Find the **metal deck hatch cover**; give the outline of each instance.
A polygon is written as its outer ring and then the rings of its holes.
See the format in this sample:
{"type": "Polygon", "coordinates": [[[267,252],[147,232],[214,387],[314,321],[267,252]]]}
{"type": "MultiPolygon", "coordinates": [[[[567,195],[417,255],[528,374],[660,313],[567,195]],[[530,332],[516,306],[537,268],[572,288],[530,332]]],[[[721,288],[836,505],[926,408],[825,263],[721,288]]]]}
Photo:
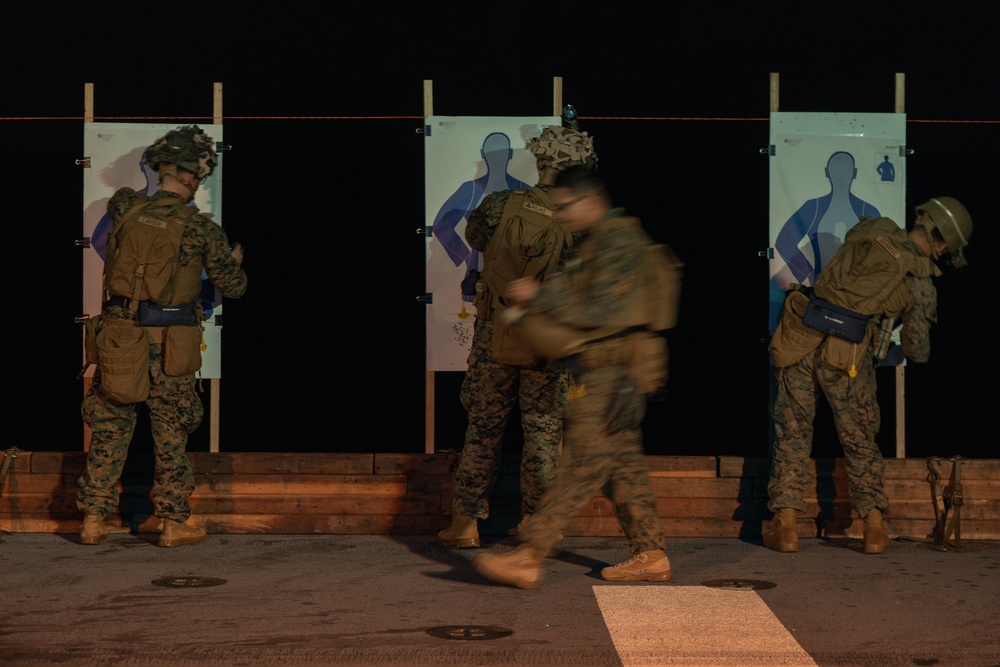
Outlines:
{"type": "Polygon", "coordinates": [[[762,590],[776,587],[776,583],[762,580],[740,579],[719,579],[715,580],[702,581],[702,585],[707,587],[733,589],[740,590],[762,590]]]}
{"type": "Polygon", "coordinates": [[[444,639],[463,640],[488,640],[502,638],[510,635],[514,632],[509,629],[496,626],[464,625],[453,625],[451,626],[443,626],[433,627],[426,630],[427,633],[433,636],[444,639]]]}
{"type": "Polygon", "coordinates": [[[177,577],[163,577],[152,581],[152,584],[160,587],[183,588],[197,588],[217,586],[227,583],[225,579],[194,576],[179,576],[177,577]]]}

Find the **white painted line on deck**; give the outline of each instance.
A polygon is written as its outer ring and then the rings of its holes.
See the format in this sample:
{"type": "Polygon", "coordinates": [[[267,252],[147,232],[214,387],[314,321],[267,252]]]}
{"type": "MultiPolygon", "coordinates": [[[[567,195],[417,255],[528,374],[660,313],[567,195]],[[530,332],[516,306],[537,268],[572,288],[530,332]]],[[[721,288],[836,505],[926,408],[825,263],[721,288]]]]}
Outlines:
{"type": "Polygon", "coordinates": [[[712,588],[700,586],[637,586],[603,585],[594,587],[594,593],[616,649],[625,667],[648,667],[668,665],[682,665],[686,667],[737,667],[764,666],[816,667],[816,663],[774,615],[755,591],[712,588]]]}

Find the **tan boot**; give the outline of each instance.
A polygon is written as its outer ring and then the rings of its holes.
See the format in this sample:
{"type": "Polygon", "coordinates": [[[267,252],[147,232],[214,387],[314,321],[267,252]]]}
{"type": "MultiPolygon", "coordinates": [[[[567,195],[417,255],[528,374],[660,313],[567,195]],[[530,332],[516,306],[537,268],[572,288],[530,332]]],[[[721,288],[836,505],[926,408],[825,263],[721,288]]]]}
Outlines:
{"type": "Polygon", "coordinates": [[[541,568],[544,558],[544,554],[529,545],[524,544],[505,554],[483,554],[476,557],[473,561],[473,567],[481,575],[494,581],[511,585],[524,589],[535,589],[541,577],[541,568]]]}
{"type": "Polygon", "coordinates": [[[104,515],[100,514],[85,514],[80,531],[80,543],[86,545],[98,545],[104,541],[108,534],[104,524],[104,515]]]}
{"type": "Polygon", "coordinates": [[[180,522],[164,518],[162,530],[157,546],[166,547],[175,547],[203,542],[206,538],[206,532],[202,529],[189,525],[185,522],[180,522]]]}
{"type": "Polygon", "coordinates": [[[662,582],[670,580],[672,576],[669,560],[663,550],[647,550],[636,555],[627,561],[601,570],[601,578],[608,581],[639,581],[662,582]]]}
{"type": "Polygon", "coordinates": [[[779,552],[786,553],[798,552],[799,548],[796,524],[797,520],[797,512],[792,508],[779,508],[770,522],[765,522],[762,535],[764,546],[779,552]]]}
{"type": "Polygon", "coordinates": [[[889,537],[888,530],[883,520],[883,516],[881,511],[877,509],[872,509],[864,519],[864,531],[863,535],[864,545],[864,553],[869,554],[880,554],[885,552],[889,543],[889,537]]]}
{"type": "Polygon", "coordinates": [[[472,516],[460,514],[454,514],[450,526],[438,532],[437,536],[445,545],[462,548],[480,547],[480,540],[478,530],[478,519],[472,516]]]}

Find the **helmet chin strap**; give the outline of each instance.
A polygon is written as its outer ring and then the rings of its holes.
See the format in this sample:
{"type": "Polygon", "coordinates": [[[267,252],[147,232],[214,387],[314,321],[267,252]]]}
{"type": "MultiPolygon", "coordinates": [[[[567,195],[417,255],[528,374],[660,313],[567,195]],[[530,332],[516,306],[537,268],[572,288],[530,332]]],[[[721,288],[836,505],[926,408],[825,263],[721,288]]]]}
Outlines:
{"type": "Polygon", "coordinates": [[[186,182],[186,179],[181,176],[181,173],[192,174],[186,170],[181,170],[177,165],[170,163],[161,163],[158,170],[159,181],[162,186],[164,176],[169,176],[188,191],[188,195],[185,201],[186,204],[192,200],[200,185],[200,180],[192,176],[193,184],[186,182]]]}

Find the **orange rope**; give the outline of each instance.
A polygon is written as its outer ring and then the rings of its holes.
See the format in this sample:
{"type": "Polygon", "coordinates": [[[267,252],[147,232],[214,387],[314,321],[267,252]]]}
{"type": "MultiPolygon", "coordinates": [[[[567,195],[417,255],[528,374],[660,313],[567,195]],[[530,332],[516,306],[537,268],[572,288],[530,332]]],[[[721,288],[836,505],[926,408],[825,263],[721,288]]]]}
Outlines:
{"type": "MultiPolygon", "coordinates": [[[[380,120],[403,119],[423,120],[425,116],[407,115],[367,116],[332,116],[328,115],[306,116],[243,116],[225,115],[222,120],[380,120]]],[[[656,117],[634,116],[579,116],[580,120],[645,121],[725,121],[729,122],[742,121],[768,121],[769,117],[656,117]]],[[[214,116],[95,116],[94,121],[125,120],[212,120],[214,116]]],[[[913,119],[907,118],[908,123],[969,124],[1000,124],[1000,120],[913,119]]],[[[27,116],[25,117],[0,117],[0,121],[83,121],[83,116],[27,116]]]]}

